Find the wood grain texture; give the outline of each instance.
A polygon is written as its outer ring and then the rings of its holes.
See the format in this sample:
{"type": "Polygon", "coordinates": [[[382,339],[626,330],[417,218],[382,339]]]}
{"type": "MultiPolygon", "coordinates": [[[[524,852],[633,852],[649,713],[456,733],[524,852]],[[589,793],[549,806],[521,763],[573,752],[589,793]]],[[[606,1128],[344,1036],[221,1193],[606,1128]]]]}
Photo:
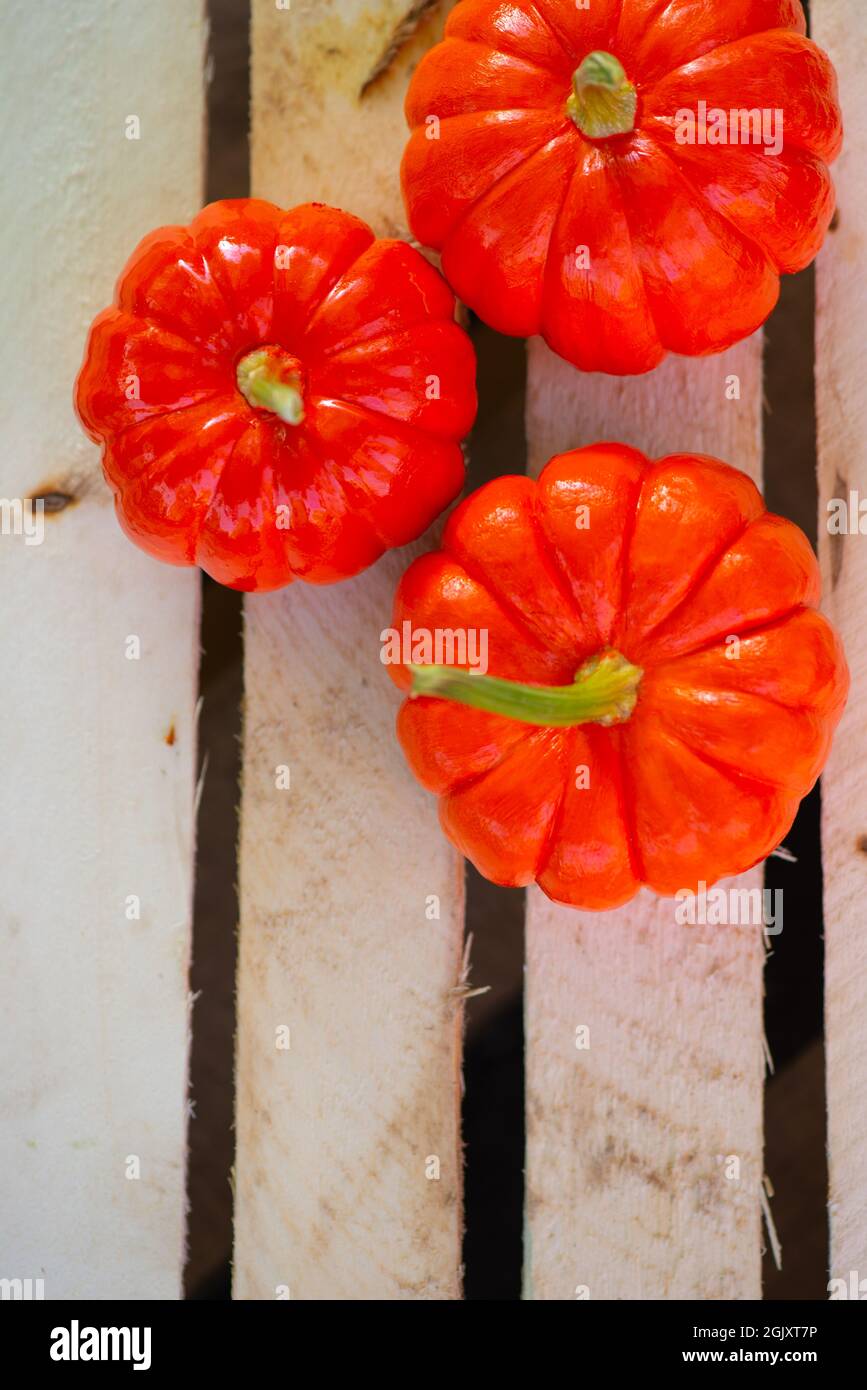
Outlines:
{"type": "Polygon", "coordinates": [[[202,184],[204,23],[200,5],[160,0],[134,9],[135,42],[131,44],[129,6],[94,0],[63,10],[19,0],[6,6],[0,128],[11,205],[1,229],[5,326],[0,338],[3,434],[0,492],[5,502],[51,492],[67,502],[45,518],[42,544],[29,544],[5,524],[0,539],[0,644],[5,655],[0,738],[0,801],[5,867],[0,894],[2,1080],[0,1084],[0,1278],[43,1280],[46,1299],[179,1298],[183,1255],[189,947],[192,887],[199,587],[197,575],[161,566],[130,545],[117,526],[97,455],[73,420],[72,389],[90,319],[110,300],[115,278],[138,239],[157,223],[186,220],[198,210],[202,184]],[[140,139],[125,138],[130,114],[141,120],[140,139]],[[140,658],[128,660],[132,635],[140,640],[140,658]],[[129,1156],[140,1160],[140,1179],[130,1178],[129,1156]]]}
{"type": "MultiPolygon", "coordinates": [[[[760,1297],[763,1061],[762,986],[764,951],[760,927],[683,927],[674,920],[675,903],[644,893],[623,909],[604,913],[579,912],[554,905],[535,888],[528,894],[526,999],[527,1179],[525,1297],[539,1299],[739,1299],[760,1297]],[[725,1158],[740,1158],[740,1179],[726,1177],[725,1158]],[[576,1048],[576,1028],[589,1027],[589,1049],[576,1048]]],[[[624,379],[579,374],[536,339],[530,344],[527,423],[530,471],[536,473],[553,453],[604,439],[622,440],[654,456],[684,450],[714,454],[760,478],[761,458],[761,339],[758,335],[721,356],[699,361],[670,358],[648,377],[624,379]],[[728,376],[739,376],[741,400],[725,399],[728,376]]],[[[743,888],[761,884],[760,870],[732,882],[743,888]]]]}
{"type": "MultiPolygon", "coordinates": [[[[246,693],[241,843],[241,930],[239,950],[235,1298],[339,1300],[452,1299],[460,1297],[461,1171],[459,1124],[462,999],[463,874],[461,861],[438,830],[435,804],[412,780],[393,734],[398,698],[379,659],[381,630],[389,624],[394,586],[412,555],[406,550],[387,556],[360,578],[325,590],[297,583],[281,594],[247,600],[245,626],[246,693]],[[290,790],[275,789],[275,769],[290,767],[290,790]],[[276,1047],[276,1029],[289,1028],[289,1050],[276,1047]],[[439,916],[429,920],[430,900],[437,899],[439,916]]],[[[287,206],[313,198],[349,207],[386,234],[402,223],[397,177],[407,52],[362,102],[359,93],[403,7],[390,4],[294,4],[289,14],[262,0],[253,9],[253,192],[287,206]]]]}
{"type": "Polygon", "coordinates": [[[867,704],[867,648],[863,617],[867,570],[867,537],[862,534],[829,535],[829,501],[840,498],[850,510],[849,524],[859,527],[849,503],[867,500],[867,398],[863,378],[863,354],[867,323],[867,192],[863,170],[867,155],[867,99],[863,79],[867,55],[867,14],[850,0],[815,0],[811,7],[814,38],[829,52],[838,73],[846,134],[845,149],[834,171],[838,197],[838,223],[817,263],[817,328],[816,373],[819,455],[819,546],[825,591],[824,610],[842,634],[852,675],[852,693],[822,781],[822,832],[825,932],[825,1010],[832,1277],[848,1280],[851,1270],[867,1280],[867,930],[863,911],[867,884],[867,772],[863,752],[867,704]]]}
{"type": "Polygon", "coordinates": [[[424,52],[438,40],[454,0],[432,0],[425,6],[411,0],[292,0],[290,10],[278,10],[271,0],[252,0],[252,97],[254,133],[251,150],[252,188],[261,197],[268,188],[296,202],[319,200],[331,202],[373,223],[381,236],[408,236],[397,174],[408,135],[402,111],[409,76],[424,52]]]}

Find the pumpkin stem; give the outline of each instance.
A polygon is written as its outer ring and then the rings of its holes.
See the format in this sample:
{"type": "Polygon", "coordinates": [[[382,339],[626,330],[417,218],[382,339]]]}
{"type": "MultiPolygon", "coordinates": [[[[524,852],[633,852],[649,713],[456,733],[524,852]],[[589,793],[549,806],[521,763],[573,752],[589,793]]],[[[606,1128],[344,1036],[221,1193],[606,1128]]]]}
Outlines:
{"type": "Polygon", "coordinates": [[[643,671],[614,649],[605,649],[579,668],[573,684],[565,686],[537,686],[486,675],[478,675],[464,669],[441,665],[407,665],[413,677],[411,696],[430,696],[449,700],[533,725],[568,727],[590,722],[608,726],[627,721],[633,712],[643,671]]]}
{"type": "Polygon", "coordinates": [[[568,114],[580,131],[590,139],[600,139],[631,132],[634,128],[637,105],[636,89],[628,79],[619,59],[604,51],[594,51],[587,55],[573,75],[573,91],[567,101],[568,114]]]}
{"type": "Polygon", "coordinates": [[[239,360],[236,372],[238,389],[252,407],[271,411],[287,424],[298,425],[304,420],[304,409],[301,370],[299,361],[279,346],[264,346],[250,352],[239,360]]]}

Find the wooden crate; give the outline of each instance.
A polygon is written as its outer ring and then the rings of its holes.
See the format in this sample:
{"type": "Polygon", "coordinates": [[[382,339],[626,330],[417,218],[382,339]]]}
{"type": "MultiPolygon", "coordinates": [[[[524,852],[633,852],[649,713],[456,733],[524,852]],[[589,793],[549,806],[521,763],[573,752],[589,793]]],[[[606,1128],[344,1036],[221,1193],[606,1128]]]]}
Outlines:
{"type": "MultiPolygon", "coordinates": [[[[48,499],[44,545],[1,536],[6,697],[0,790],[9,866],[0,902],[5,994],[0,1019],[8,1065],[2,1083],[0,1277],[44,1279],[46,1297],[179,1298],[183,1277],[191,908],[195,845],[199,578],[157,565],[131,549],[116,528],[96,455],[76,430],[69,397],[86,327],[135,241],[155,223],[188,221],[202,201],[206,18],[200,3],[85,1],[61,21],[52,8],[12,0],[2,106],[15,215],[2,225],[9,321],[0,351],[7,402],[0,484],[4,499],[48,499]]],[[[292,590],[246,600],[238,990],[234,1296],[240,1299],[456,1299],[462,1297],[461,1055],[466,987],[463,864],[438,831],[434,804],[411,779],[391,733],[397,696],[377,675],[378,641],[407,552],[330,591],[292,590]],[[288,764],[289,792],[275,777],[288,764]]],[[[762,937],[752,929],[677,926],[670,906],[645,895],[615,914],[574,913],[527,894],[526,1032],[527,1137],[525,1298],[759,1298],[764,1237],[762,937]],[[591,1047],[575,1048],[579,1026],[590,1028],[591,1047]]],[[[836,173],[840,223],[818,260],[816,360],[820,546],[828,614],[844,634],[854,693],[823,781],[827,1079],[832,1278],[867,1269],[867,940],[858,909],[867,867],[867,786],[860,740],[867,709],[867,666],[859,619],[867,562],[859,536],[829,536],[827,502],[867,490],[860,350],[867,323],[867,197],[860,174],[867,147],[867,21],[857,0],[812,0],[813,34],[836,62],[848,131],[836,173]]],[[[441,32],[449,0],[252,0],[252,192],[285,205],[317,198],[353,209],[386,235],[407,235],[396,172],[405,137],[401,107],[410,71],[441,32]]],[[[624,381],[578,373],[533,341],[527,363],[528,468],[534,473],[553,452],[600,438],[623,438],[654,455],[681,449],[719,454],[762,480],[762,342],[760,336],[706,361],[669,360],[649,377],[624,381]]]]}

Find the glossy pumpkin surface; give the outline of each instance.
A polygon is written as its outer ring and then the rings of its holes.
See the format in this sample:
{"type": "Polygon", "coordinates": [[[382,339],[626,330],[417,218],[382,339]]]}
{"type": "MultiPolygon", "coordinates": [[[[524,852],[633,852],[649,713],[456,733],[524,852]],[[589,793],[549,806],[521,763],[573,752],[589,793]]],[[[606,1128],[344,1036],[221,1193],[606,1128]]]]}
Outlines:
{"type": "Polygon", "coordinates": [[[693,356],[720,351],[758,328],[777,301],[780,274],[804,268],[818,251],[835,206],[828,166],[840,149],[842,135],[834,72],[827,58],[808,38],[799,0],[594,0],[584,8],[569,0],[463,0],[449,16],[444,39],[423,58],[410,85],[405,110],[412,131],[401,173],[411,230],[420,242],[441,251],[444,272],[459,297],[499,332],[524,336],[542,334],[554,350],[582,369],[620,374],[647,372],[670,351],[693,356]]]}
{"type": "Polygon", "coordinates": [[[179,565],[198,565],[218,581],[241,590],[270,590],[299,579],[326,584],[355,574],[392,548],[420,535],[463,487],[465,471],[460,442],[476,416],[475,359],[471,341],[454,320],[455,298],[439,273],[416,250],[399,240],[377,240],[368,225],[344,212],[313,203],[287,212],[261,200],[214,202],[187,227],[164,227],[144,238],[119,278],[114,304],[93,322],[76,388],[76,409],[89,435],[104,446],[103,462],[121,524],[132,540],[157,558],[179,565]]]}
{"type": "MultiPolygon", "coordinates": [[[[414,775],[440,798],[441,826],[456,846],[493,882],[519,887],[536,881],[552,899],[584,908],[604,909],[627,902],[643,884],[666,896],[743,871],[778,847],[823,766],[849,688],[847,667],[836,632],[818,612],[819,572],[811,547],[797,526],[769,512],[747,475],[709,458],[678,454],[653,462],[622,444],[604,444],[557,456],[537,480],[504,476],[464,500],[447,522],[441,550],[416,559],[399,584],[393,621],[398,632],[487,634],[488,675],[545,688],[568,686],[589,660],[615,648],[640,674],[633,708],[614,722],[548,728],[424,694],[404,701],[398,716],[398,735],[414,775]]],[[[389,667],[396,682],[408,691],[411,671],[403,665],[389,667]]]]}

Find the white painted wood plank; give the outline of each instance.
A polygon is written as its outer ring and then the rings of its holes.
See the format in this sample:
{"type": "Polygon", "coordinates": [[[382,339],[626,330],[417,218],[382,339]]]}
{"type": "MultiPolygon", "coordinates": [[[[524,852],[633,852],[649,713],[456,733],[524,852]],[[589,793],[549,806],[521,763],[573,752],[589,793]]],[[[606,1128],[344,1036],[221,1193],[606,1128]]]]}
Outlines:
{"type": "Polygon", "coordinates": [[[863,178],[867,146],[867,100],[863,80],[867,54],[867,14],[851,0],[815,0],[811,7],[813,36],[830,54],[838,73],[846,136],[843,154],[835,168],[839,223],[817,262],[817,341],[816,374],[819,453],[819,545],[825,593],[824,610],[842,634],[852,675],[851,695],[822,781],[822,826],[825,938],[825,1010],[832,1277],[849,1282],[852,1270],[867,1280],[867,930],[863,913],[867,884],[867,766],[863,754],[867,701],[867,648],[863,617],[867,570],[867,541],[863,535],[830,536],[828,501],[841,498],[849,507],[851,491],[867,499],[867,391],[864,384],[863,356],[867,327],[867,187],[863,178]]]}
{"type": "MultiPolygon", "coordinates": [[[[762,1138],[762,939],[755,927],[684,927],[674,923],[674,903],[643,892],[629,906],[607,913],[580,912],[553,904],[535,889],[528,894],[526,999],[527,1183],[525,1297],[544,1299],[626,1299],[723,1299],[760,1297],[762,1138]],[[740,1157],[740,1180],[725,1178],[723,1156],[740,1157]],[[590,1049],[576,1049],[576,1027],[589,1026],[590,1049]]],[[[536,474],[552,454],[604,439],[619,439],[654,456],[685,450],[718,455],[759,479],[761,463],[761,341],[759,334],[721,356],[698,361],[670,358],[648,377],[625,379],[579,374],[535,339],[530,346],[527,420],[530,470],[536,474]],[[730,373],[740,376],[741,400],[726,400],[725,384],[730,373]]],[[[762,881],[758,870],[732,882],[755,887],[762,881]]]]}
{"type": "Polygon", "coordinates": [[[188,219],[202,198],[203,22],[200,4],[155,0],[142,7],[95,0],[62,9],[16,0],[4,13],[4,79],[0,100],[0,133],[10,205],[1,227],[5,322],[0,344],[3,433],[0,496],[10,501],[43,492],[67,493],[71,505],[46,519],[43,544],[0,534],[0,646],[5,654],[0,731],[0,816],[4,829],[4,871],[0,893],[2,968],[0,1040],[5,1063],[0,1089],[0,1278],[43,1279],[45,1298],[178,1298],[183,1261],[188,973],[192,884],[199,586],[196,575],[160,566],[132,547],[118,528],[95,450],[78,430],[71,407],[72,387],[90,320],[111,298],[114,280],[137,240],[155,224],[188,219]],[[129,895],[141,898],[141,920],[126,920],[129,895]],[[124,137],[130,114],[142,122],[139,141],[124,137]],[[141,638],[140,660],[126,659],[129,636],[141,638]],[[128,1178],[130,1155],[140,1159],[141,1178],[128,1178]]]}
{"type": "MultiPolygon", "coordinates": [[[[246,694],[241,844],[241,916],[239,979],[235,1298],[339,1300],[450,1299],[460,1297],[461,1187],[459,1112],[462,1009],[458,994],[463,930],[463,865],[438,829],[435,803],[413,782],[393,734],[398,697],[379,662],[379,634],[390,620],[394,587],[415,549],[389,555],[357,580],[324,590],[297,583],[281,594],[249,598],[245,610],[246,694]],[[291,790],[275,789],[275,768],[291,767],[291,790]],[[440,920],[427,920],[426,899],[439,897],[440,920]],[[276,1029],[289,1027],[290,1050],[276,1048],[276,1029]]],[[[380,234],[404,234],[397,173],[404,134],[401,107],[409,65],[437,28],[427,24],[363,102],[358,94],[408,4],[306,1],[280,12],[267,0],[253,6],[253,191],[286,207],[315,198],[347,208],[368,220],[380,234]]]]}
{"type": "Polygon", "coordinates": [[[370,222],[380,236],[408,236],[399,185],[399,169],[408,134],[402,107],[409,78],[423,53],[439,39],[454,0],[292,0],[289,9],[278,10],[272,0],[252,0],[252,75],[253,139],[251,145],[252,186],[256,196],[268,196],[268,188],[298,202],[319,199],[339,206],[370,222]]]}

